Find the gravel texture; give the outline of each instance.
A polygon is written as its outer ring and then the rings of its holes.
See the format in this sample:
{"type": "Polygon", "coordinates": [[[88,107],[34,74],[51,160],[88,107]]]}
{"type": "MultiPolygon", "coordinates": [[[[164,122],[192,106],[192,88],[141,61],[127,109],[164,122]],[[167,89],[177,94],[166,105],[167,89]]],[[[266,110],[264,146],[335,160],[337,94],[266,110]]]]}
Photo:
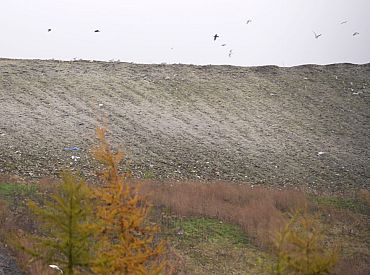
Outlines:
{"type": "Polygon", "coordinates": [[[8,173],[37,178],[47,176],[57,176],[61,169],[71,167],[90,177],[96,164],[92,159],[89,152],[95,141],[95,129],[101,117],[105,117],[109,127],[109,138],[114,146],[123,148],[134,176],[144,178],[199,179],[206,180],[215,179],[245,181],[254,184],[265,184],[281,186],[303,185],[313,189],[327,188],[340,191],[350,188],[370,188],[370,65],[337,64],[325,66],[309,65],[287,68],[273,66],[251,67],[177,65],[151,65],[111,62],[18,60],[0,59],[0,173],[8,173]],[[68,147],[79,147],[78,151],[64,150],[68,147]]]}

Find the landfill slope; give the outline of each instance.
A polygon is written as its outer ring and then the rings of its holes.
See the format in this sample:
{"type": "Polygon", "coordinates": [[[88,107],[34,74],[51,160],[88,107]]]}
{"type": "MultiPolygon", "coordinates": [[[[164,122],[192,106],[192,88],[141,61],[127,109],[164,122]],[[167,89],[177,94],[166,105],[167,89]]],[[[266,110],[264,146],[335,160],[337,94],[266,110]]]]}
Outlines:
{"type": "Polygon", "coordinates": [[[0,172],[32,177],[57,176],[62,169],[68,167],[80,171],[88,177],[92,177],[96,164],[91,157],[90,150],[95,143],[95,130],[101,117],[109,124],[109,139],[116,148],[122,148],[126,154],[127,164],[121,169],[130,169],[134,176],[141,178],[212,180],[216,179],[242,181],[250,183],[284,186],[304,185],[313,189],[327,188],[333,190],[346,190],[350,188],[370,188],[370,65],[337,64],[324,66],[312,65],[284,68],[273,66],[249,67],[177,65],[151,65],[111,62],[19,60],[0,59],[0,172]]]}

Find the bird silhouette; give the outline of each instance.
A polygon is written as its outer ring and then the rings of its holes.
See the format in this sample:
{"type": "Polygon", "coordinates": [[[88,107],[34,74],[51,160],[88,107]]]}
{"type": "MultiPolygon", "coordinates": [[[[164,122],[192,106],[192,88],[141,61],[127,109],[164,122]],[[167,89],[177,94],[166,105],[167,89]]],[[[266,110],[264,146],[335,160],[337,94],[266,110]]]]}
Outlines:
{"type": "Polygon", "coordinates": [[[214,37],[214,41],[216,41],[216,40],[219,36],[220,35],[216,34],[212,37],[214,37]]]}
{"type": "Polygon", "coordinates": [[[98,29],[93,32],[98,33],[101,31],[99,30],[98,29]]]}
{"type": "Polygon", "coordinates": [[[345,24],[349,21],[346,20],[344,21],[343,21],[339,24],[345,24]]]}
{"type": "Polygon", "coordinates": [[[317,39],[321,36],[323,35],[321,34],[317,34],[314,32],[313,32],[315,36],[316,40],[317,39]]]}
{"type": "Polygon", "coordinates": [[[359,32],[355,32],[354,31],[353,36],[359,35],[359,32]]]}
{"type": "Polygon", "coordinates": [[[227,45],[225,44],[220,45],[223,47],[227,45]]]}
{"type": "Polygon", "coordinates": [[[232,48],[229,52],[228,56],[230,57],[228,58],[231,58],[233,51],[232,53],[232,48]]]}
{"type": "Polygon", "coordinates": [[[250,19],[248,19],[246,23],[247,24],[251,23],[253,21],[250,19]]]}
{"type": "Polygon", "coordinates": [[[48,32],[51,32],[52,29],[51,30],[49,27],[48,32]]]}

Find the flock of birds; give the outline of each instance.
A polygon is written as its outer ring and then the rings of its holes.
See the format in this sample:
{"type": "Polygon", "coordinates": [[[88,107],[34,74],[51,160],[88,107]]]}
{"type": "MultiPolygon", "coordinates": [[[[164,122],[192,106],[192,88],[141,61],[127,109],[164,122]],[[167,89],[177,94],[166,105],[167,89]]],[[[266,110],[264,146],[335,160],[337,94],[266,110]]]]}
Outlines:
{"type": "MultiPolygon", "coordinates": [[[[230,59],[232,55],[233,54],[233,50],[231,49],[230,48],[228,55],[230,59]]],[[[213,37],[214,41],[218,40],[217,39],[217,38],[221,37],[217,34],[216,33],[213,37]]],[[[247,25],[251,23],[253,21],[250,19],[249,18],[246,22],[247,25]]],[[[223,47],[224,47],[228,44],[224,43],[220,45],[222,46],[223,47]]]]}
{"type": "MultiPolygon", "coordinates": [[[[313,32],[315,39],[317,39],[321,37],[322,36],[321,32],[320,34],[317,34],[317,33],[313,31],[313,32]]],[[[213,36],[213,40],[215,41],[220,37],[217,33],[213,36]]],[[[230,49],[228,54],[229,58],[231,57],[233,53],[232,49],[230,49]]],[[[348,20],[346,20],[339,23],[342,25],[348,23],[348,20]]],[[[250,19],[249,18],[246,22],[247,25],[251,23],[253,21],[250,19]]],[[[355,32],[351,35],[354,36],[360,35],[359,34],[359,32],[355,32]]],[[[224,44],[221,44],[222,47],[226,46],[225,42],[224,44]]]]}
{"type": "MultiPolygon", "coordinates": [[[[96,33],[99,33],[101,31],[97,29],[93,31],[96,33]]],[[[48,32],[51,32],[53,30],[50,28],[49,27],[48,32]]]]}
{"type": "MultiPolygon", "coordinates": [[[[319,34],[313,31],[313,32],[315,39],[317,39],[321,37],[322,35],[321,33],[319,34]]],[[[213,40],[215,41],[220,37],[217,33],[213,36],[213,40]]],[[[232,55],[233,54],[233,50],[231,49],[230,48],[228,55],[230,59],[232,55]]],[[[359,31],[358,33],[357,31],[352,34],[353,38],[354,37],[358,35],[359,35],[359,31]]],[[[246,22],[247,25],[253,22],[252,21],[251,19],[250,19],[249,18],[246,22]]],[[[348,23],[348,20],[346,20],[339,23],[342,25],[348,23]]],[[[98,29],[94,30],[94,33],[99,33],[100,31],[101,30],[98,29]]],[[[224,43],[220,45],[223,47],[224,47],[228,44],[224,43]]],[[[53,30],[50,28],[49,27],[48,32],[50,32],[53,30]]],[[[173,49],[172,47],[171,50],[173,49]]]]}
{"type": "MultiPolygon", "coordinates": [[[[316,39],[318,39],[321,35],[322,37],[322,34],[318,34],[314,32],[313,32],[316,39]]],[[[348,23],[348,22],[346,19],[344,22],[343,20],[340,24],[342,25],[348,23]]],[[[360,35],[359,34],[359,32],[355,32],[351,35],[354,36],[360,35]]]]}
{"type": "MultiPolygon", "coordinates": [[[[228,54],[229,58],[231,58],[233,51],[232,53],[232,49],[230,49],[228,54]]],[[[219,36],[220,35],[216,34],[213,36],[214,40],[215,42],[219,36]]],[[[225,44],[221,44],[222,47],[226,46],[228,44],[223,43],[225,44]]],[[[247,25],[251,20],[248,20],[247,23],[248,21],[247,25]]]]}

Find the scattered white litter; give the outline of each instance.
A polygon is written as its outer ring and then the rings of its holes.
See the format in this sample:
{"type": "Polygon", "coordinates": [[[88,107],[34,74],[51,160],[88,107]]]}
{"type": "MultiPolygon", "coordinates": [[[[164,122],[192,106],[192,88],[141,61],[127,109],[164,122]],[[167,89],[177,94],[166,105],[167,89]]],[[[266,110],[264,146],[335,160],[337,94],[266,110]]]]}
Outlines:
{"type": "Polygon", "coordinates": [[[103,107],[103,104],[101,103],[100,102],[99,107],[103,107]]]}
{"type": "Polygon", "coordinates": [[[350,82],[350,85],[353,86],[353,82],[350,82]]]}
{"type": "Polygon", "coordinates": [[[63,274],[63,271],[56,265],[49,265],[49,267],[50,267],[59,271],[61,271],[59,272],[63,274]]]}
{"type": "Polygon", "coordinates": [[[5,136],[5,133],[1,133],[0,137],[1,136],[5,136]]]}
{"type": "Polygon", "coordinates": [[[76,161],[81,158],[78,156],[71,156],[72,160],[76,161]]]}
{"type": "Polygon", "coordinates": [[[338,77],[339,76],[335,75],[335,79],[338,79],[338,77]]]}
{"type": "Polygon", "coordinates": [[[358,92],[354,92],[351,94],[355,95],[359,95],[361,93],[358,92]]]}
{"type": "Polygon", "coordinates": [[[319,156],[324,154],[326,153],[321,151],[316,154],[319,156]]]}
{"type": "Polygon", "coordinates": [[[305,80],[308,80],[308,78],[306,77],[302,78],[305,80]]]}

